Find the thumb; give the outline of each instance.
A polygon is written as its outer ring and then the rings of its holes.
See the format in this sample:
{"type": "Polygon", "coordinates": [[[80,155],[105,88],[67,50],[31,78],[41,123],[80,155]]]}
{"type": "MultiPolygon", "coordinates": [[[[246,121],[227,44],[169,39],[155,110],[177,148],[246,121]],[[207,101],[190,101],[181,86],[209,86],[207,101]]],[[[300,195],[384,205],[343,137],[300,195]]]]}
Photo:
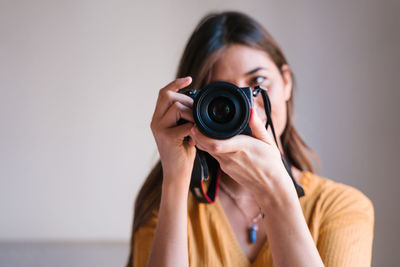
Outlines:
{"type": "Polygon", "coordinates": [[[251,108],[251,112],[249,121],[249,125],[251,129],[253,137],[254,137],[265,142],[269,144],[274,144],[273,140],[267,130],[265,126],[258,115],[255,108],[251,108]]]}

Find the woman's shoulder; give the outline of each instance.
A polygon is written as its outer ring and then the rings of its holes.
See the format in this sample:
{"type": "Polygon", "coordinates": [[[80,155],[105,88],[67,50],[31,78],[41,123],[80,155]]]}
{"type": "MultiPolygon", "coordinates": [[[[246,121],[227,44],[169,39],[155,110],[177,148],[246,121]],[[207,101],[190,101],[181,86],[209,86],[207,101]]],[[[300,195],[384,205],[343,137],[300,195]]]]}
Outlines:
{"type": "Polygon", "coordinates": [[[343,217],[348,216],[363,216],[365,220],[372,221],[373,223],[374,213],[373,204],[367,196],[359,190],[354,187],[340,183],[324,177],[322,177],[310,172],[303,172],[300,182],[304,187],[306,196],[300,199],[305,216],[307,212],[319,212],[324,217],[329,218],[341,216],[343,217]]]}
{"type": "Polygon", "coordinates": [[[306,195],[300,199],[303,213],[311,234],[316,243],[319,252],[326,265],[339,266],[369,266],[371,261],[374,226],[374,214],[373,205],[369,198],[359,190],[353,187],[310,173],[303,173],[303,177],[300,181],[304,186],[306,195]]]}

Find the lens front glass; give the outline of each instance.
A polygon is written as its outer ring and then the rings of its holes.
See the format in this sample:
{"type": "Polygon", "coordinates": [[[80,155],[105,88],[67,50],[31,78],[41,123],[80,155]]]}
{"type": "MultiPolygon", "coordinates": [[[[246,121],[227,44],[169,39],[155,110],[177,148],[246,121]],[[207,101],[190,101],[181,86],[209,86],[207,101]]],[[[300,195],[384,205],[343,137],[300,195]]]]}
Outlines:
{"type": "Polygon", "coordinates": [[[219,96],[212,100],[208,107],[208,112],[210,119],[218,123],[227,123],[231,121],[235,114],[235,106],[232,101],[228,98],[227,97],[219,96]]]}
{"type": "Polygon", "coordinates": [[[206,136],[217,139],[227,139],[243,132],[247,126],[251,105],[251,93],[250,88],[240,88],[233,84],[221,81],[217,81],[207,85],[207,86],[202,89],[194,100],[193,107],[193,117],[196,124],[200,131],[206,136]]]}

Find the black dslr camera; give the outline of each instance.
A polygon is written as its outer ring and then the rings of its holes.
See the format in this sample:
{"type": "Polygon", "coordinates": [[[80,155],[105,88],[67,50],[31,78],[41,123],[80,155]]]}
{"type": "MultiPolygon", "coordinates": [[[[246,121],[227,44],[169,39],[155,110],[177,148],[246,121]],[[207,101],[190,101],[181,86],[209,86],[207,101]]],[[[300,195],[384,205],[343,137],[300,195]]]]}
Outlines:
{"type": "Polygon", "coordinates": [[[199,130],[206,136],[216,139],[226,139],[241,134],[251,135],[251,130],[248,124],[250,115],[250,110],[253,104],[253,90],[249,87],[240,88],[233,84],[227,82],[219,81],[208,84],[202,90],[182,89],[179,92],[189,96],[194,99],[193,108],[193,115],[195,123],[199,130]]]}
{"type": "MultiPolygon", "coordinates": [[[[271,105],[266,90],[258,86],[253,89],[249,87],[240,88],[233,84],[227,82],[220,81],[209,84],[200,90],[186,89],[179,90],[178,92],[189,96],[194,100],[193,107],[193,115],[194,121],[199,131],[210,138],[219,139],[227,139],[240,134],[252,135],[249,123],[251,109],[253,105],[253,97],[256,97],[261,91],[267,118],[266,127],[270,126],[276,143],[277,141],[271,117],[271,105]]],[[[199,202],[206,203],[213,203],[218,192],[219,183],[221,172],[218,162],[210,155],[204,151],[197,149],[196,156],[194,162],[190,186],[191,191],[199,202]]],[[[294,184],[299,197],[304,196],[304,191],[301,185],[297,184],[292,175],[290,165],[286,158],[282,154],[282,160],[294,184]]],[[[177,124],[185,123],[184,119],[180,119],[177,124]]]]}

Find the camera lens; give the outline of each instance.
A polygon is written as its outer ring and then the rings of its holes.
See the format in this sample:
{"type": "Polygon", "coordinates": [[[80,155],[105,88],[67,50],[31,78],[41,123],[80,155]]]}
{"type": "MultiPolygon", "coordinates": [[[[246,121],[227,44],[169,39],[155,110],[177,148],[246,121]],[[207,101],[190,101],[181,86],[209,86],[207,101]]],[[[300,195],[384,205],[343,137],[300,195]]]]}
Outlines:
{"type": "Polygon", "coordinates": [[[206,136],[217,139],[226,139],[242,133],[249,134],[248,123],[250,112],[252,96],[251,95],[251,87],[240,88],[233,84],[221,81],[216,81],[202,88],[194,100],[193,107],[193,118],[199,130],[206,136]]]}
{"type": "Polygon", "coordinates": [[[235,112],[235,107],[233,103],[230,99],[226,97],[220,96],[212,100],[208,107],[208,111],[210,119],[218,123],[227,123],[233,119],[235,112]]]}

